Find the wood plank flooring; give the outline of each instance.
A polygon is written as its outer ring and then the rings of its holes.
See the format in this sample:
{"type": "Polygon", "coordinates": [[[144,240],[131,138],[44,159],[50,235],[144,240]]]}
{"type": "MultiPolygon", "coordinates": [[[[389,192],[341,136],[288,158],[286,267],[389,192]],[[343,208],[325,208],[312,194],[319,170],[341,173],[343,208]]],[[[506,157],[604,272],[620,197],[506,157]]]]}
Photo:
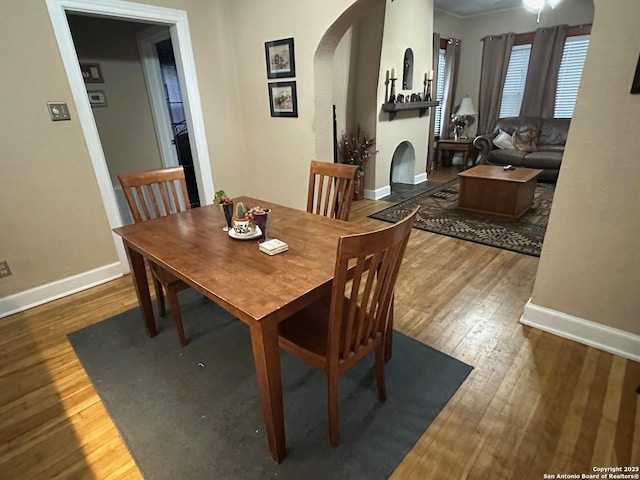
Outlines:
{"type": "MultiPolygon", "coordinates": [[[[413,230],[397,286],[395,328],[475,367],[468,379],[398,467],[391,479],[542,479],[544,473],[589,474],[594,466],[631,466],[640,464],[640,397],[635,390],[640,384],[640,364],[518,324],[518,320],[531,294],[539,259],[416,230],[413,230]]],[[[129,276],[0,320],[0,479],[133,479],[142,477],[69,343],[66,334],[138,305],[129,276]]],[[[386,224],[366,216],[387,206],[386,202],[363,200],[353,204],[351,219],[375,228],[386,224]]],[[[429,180],[444,181],[456,173],[449,168],[434,172],[429,180]]]]}

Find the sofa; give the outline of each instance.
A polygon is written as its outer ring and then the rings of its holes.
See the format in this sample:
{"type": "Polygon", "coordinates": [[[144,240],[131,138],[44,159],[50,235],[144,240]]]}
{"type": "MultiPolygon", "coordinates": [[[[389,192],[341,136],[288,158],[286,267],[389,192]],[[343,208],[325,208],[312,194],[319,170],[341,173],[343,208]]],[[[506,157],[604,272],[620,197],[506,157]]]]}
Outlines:
{"type": "Polygon", "coordinates": [[[535,168],[544,170],[537,179],[542,182],[556,183],[561,163],[571,119],[548,119],[521,116],[498,119],[491,135],[482,135],[475,138],[473,144],[479,152],[477,164],[484,164],[505,166],[512,165],[516,167],[535,168]]]}

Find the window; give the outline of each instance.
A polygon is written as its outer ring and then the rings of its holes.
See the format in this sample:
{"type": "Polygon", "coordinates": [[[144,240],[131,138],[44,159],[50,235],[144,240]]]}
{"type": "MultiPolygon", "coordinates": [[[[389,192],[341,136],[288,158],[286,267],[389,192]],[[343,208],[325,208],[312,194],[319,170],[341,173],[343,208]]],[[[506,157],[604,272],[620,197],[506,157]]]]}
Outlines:
{"type": "MultiPolygon", "coordinates": [[[[445,62],[445,51],[444,47],[439,49],[438,64],[437,81],[436,88],[436,95],[435,99],[441,104],[443,95],[444,84],[445,62]]],[[[442,123],[442,112],[441,105],[437,105],[435,113],[434,130],[435,135],[440,135],[440,127],[442,123]]]]}
{"type": "Polygon", "coordinates": [[[554,114],[554,118],[572,118],[587,51],[589,44],[589,35],[568,37],[565,43],[561,63],[559,70],[554,114]]]}
{"type": "Polygon", "coordinates": [[[519,116],[521,106],[531,50],[531,44],[513,46],[511,54],[504,86],[501,106],[500,111],[500,118],[519,116]]]}
{"type": "MultiPolygon", "coordinates": [[[[590,26],[578,26],[569,28],[563,51],[558,77],[555,102],[554,118],[572,118],[589,42],[590,26]]],[[[533,33],[516,35],[516,44],[512,49],[504,87],[500,113],[500,118],[518,116],[520,112],[526,79],[533,38],[533,33]],[[522,40],[518,43],[519,36],[522,40]]]]}

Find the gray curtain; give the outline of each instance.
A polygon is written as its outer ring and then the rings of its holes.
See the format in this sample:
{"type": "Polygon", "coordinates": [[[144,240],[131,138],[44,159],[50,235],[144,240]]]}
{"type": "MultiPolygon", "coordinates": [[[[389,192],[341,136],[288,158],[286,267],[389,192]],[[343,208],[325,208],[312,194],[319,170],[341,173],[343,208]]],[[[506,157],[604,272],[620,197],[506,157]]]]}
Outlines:
{"type": "Polygon", "coordinates": [[[568,25],[559,25],[554,27],[540,28],[536,30],[532,46],[520,115],[547,118],[553,118],[554,112],[558,73],[561,61],[568,25]]]}
{"type": "Polygon", "coordinates": [[[514,32],[489,36],[483,38],[483,47],[478,110],[479,114],[478,121],[478,135],[488,134],[492,132],[495,124],[499,117],[503,89],[515,36],[514,32]]]}
{"type": "Polygon", "coordinates": [[[458,70],[458,62],[460,54],[461,42],[459,39],[449,39],[446,50],[445,60],[444,84],[441,108],[442,114],[442,121],[440,129],[440,138],[445,139],[450,138],[452,134],[450,126],[451,124],[451,115],[453,107],[455,83],[458,70]]]}
{"type": "MultiPolygon", "coordinates": [[[[438,75],[440,40],[440,35],[437,33],[433,33],[433,40],[432,67],[433,73],[431,85],[432,89],[431,90],[432,98],[435,99],[437,92],[436,93],[438,75]]],[[[431,168],[433,164],[433,160],[435,153],[435,149],[434,132],[436,108],[432,106],[429,113],[430,117],[429,136],[427,158],[427,164],[426,169],[427,173],[431,173],[431,168]]]]}

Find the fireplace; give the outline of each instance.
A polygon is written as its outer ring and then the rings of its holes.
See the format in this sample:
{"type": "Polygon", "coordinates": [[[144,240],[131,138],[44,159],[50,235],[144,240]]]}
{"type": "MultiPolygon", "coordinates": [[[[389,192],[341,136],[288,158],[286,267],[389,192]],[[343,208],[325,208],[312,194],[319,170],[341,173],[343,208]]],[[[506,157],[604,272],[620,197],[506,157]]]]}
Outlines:
{"type": "Polygon", "coordinates": [[[396,148],[393,154],[391,162],[390,181],[391,184],[395,183],[414,184],[415,182],[414,172],[415,168],[415,151],[413,145],[408,141],[402,141],[396,148]]]}

